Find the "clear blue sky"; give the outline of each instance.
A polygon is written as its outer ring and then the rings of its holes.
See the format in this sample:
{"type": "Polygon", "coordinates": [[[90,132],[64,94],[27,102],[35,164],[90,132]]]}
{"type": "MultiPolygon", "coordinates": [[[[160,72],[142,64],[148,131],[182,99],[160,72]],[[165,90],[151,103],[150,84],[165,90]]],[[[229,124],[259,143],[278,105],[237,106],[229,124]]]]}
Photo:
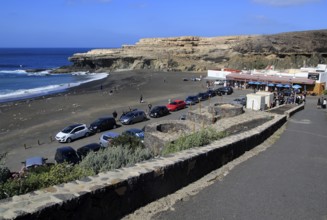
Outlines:
{"type": "Polygon", "coordinates": [[[141,38],[187,36],[198,36],[207,37],[233,35],[262,34],[268,34],[293,31],[327,29],[327,0],[203,0],[199,1],[191,0],[187,1],[181,0],[0,0],[0,47],[77,47],[100,48],[120,47],[124,44],[134,44],[141,38]]]}

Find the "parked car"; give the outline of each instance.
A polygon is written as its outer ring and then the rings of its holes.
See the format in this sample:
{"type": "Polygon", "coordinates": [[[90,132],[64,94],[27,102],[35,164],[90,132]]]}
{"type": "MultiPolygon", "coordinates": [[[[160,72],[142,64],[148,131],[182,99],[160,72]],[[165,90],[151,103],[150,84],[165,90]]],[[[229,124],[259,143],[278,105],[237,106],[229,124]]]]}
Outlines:
{"type": "Polygon", "coordinates": [[[93,133],[99,133],[99,132],[107,130],[116,128],[117,126],[115,118],[111,116],[107,116],[109,117],[103,117],[99,118],[90,124],[89,130],[93,133]]]}
{"type": "Polygon", "coordinates": [[[144,111],[135,109],[137,110],[131,111],[121,116],[120,121],[123,124],[132,124],[143,121],[147,119],[147,117],[144,111]]]}
{"type": "Polygon", "coordinates": [[[185,99],[185,103],[188,105],[193,105],[199,102],[198,96],[189,96],[185,99]]]}
{"type": "Polygon", "coordinates": [[[80,162],[80,159],[78,155],[77,154],[76,150],[69,146],[63,146],[65,147],[60,147],[56,149],[55,158],[54,158],[57,164],[66,162],[70,164],[76,164],[80,162]]]}
{"type": "Polygon", "coordinates": [[[200,101],[203,101],[208,99],[209,97],[209,93],[207,92],[200,92],[200,94],[199,92],[197,96],[199,97],[200,101]]]}
{"type": "Polygon", "coordinates": [[[47,162],[48,158],[44,158],[39,156],[34,156],[36,157],[31,157],[26,159],[26,160],[22,162],[24,166],[24,168],[28,170],[31,169],[42,166],[46,166],[47,165],[46,160],[47,162]]]}
{"type": "Polygon", "coordinates": [[[110,144],[111,140],[119,136],[119,134],[114,132],[107,132],[103,134],[102,134],[99,140],[99,143],[101,147],[108,147],[110,144]]]}
{"type": "Polygon", "coordinates": [[[209,97],[213,97],[217,95],[217,92],[211,89],[208,89],[207,94],[208,92],[209,97]]]}
{"type": "Polygon", "coordinates": [[[176,111],[182,109],[183,109],[187,106],[186,105],[185,101],[181,100],[174,100],[174,101],[170,103],[165,107],[167,107],[169,111],[176,111]]]}
{"type": "Polygon", "coordinates": [[[225,86],[227,87],[221,87],[216,90],[222,93],[220,94],[224,94],[222,95],[226,94],[229,95],[233,93],[233,88],[229,86],[225,86]]]}
{"type": "Polygon", "coordinates": [[[65,142],[69,143],[76,139],[89,136],[91,132],[90,131],[85,124],[73,124],[75,125],[71,125],[65,128],[56,135],[55,139],[60,142],[65,142]]]}
{"type": "Polygon", "coordinates": [[[222,80],[215,80],[214,85],[223,85],[224,83],[224,81],[222,80]]]}
{"type": "Polygon", "coordinates": [[[169,111],[167,107],[165,106],[156,106],[152,108],[150,112],[150,117],[151,117],[155,118],[164,116],[169,114],[169,111]]]}
{"type": "Polygon", "coordinates": [[[247,100],[246,97],[238,97],[240,98],[235,98],[232,102],[232,103],[239,104],[243,106],[247,106],[246,105],[247,100]]]}
{"type": "Polygon", "coordinates": [[[97,143],[90,143],[92,144],[88,144],[77,149],[77,153],[80,158],[84,158],[86,155],[92,151],[95,152],[99,151],[101,149],[101,145],[97,143]]]}
{"type": "Polygon", "coordinates": [[[140,129],[136,128],[133,128],[126,130],[121,134],[125,135],[129,135],[134,136],[141,139],[142,140],[144,140],[144,131],[140,129]]]}

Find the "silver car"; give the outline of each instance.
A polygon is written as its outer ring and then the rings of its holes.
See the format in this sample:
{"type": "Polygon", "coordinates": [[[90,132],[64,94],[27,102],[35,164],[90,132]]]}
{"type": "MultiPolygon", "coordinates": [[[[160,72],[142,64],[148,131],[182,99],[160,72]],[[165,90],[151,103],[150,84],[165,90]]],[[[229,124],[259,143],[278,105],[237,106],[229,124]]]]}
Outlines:
{"type": "Polygon", "coordinates": [[[69,143],[73,141],[74,140],[84,137],[88,137],[90,134],[91,133],[87,126],[84,124],[73,124],[75,125],[71,125],[65,128],[61,131],[55,136],[55,139],[60,142],[65,142],[69,143]]]}
{"type": "Polygon", "coordinates": [[[121,123],[126,125],[127,124],[132,124],[143,121],[147,119],[147,117],[144,111],[138,110],[134,110],[125,114],[120,117],[120,121],[121,123]]]}
{"type": "Polygon", "coordinates": [[[107,132],[103,134],[102,134],[99,140],[99,143],[101,147],[107,147],[111,144],[110,143],[112,140],[113,139],[119,136],[119,134],[114,132],[107,132]]]}

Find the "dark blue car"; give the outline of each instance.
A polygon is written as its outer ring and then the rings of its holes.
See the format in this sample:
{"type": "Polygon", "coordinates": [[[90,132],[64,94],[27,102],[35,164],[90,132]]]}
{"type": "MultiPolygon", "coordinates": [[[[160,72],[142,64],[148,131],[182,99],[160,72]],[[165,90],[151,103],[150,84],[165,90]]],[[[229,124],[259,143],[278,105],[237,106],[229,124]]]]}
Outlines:
{"type": "Polygon", "coordinates": [[[141,139],[142,140],[144,140],[144,131],[140,129],[136,128],[133,128],[129,129],[123,132],[123,134],[128,135],[134,136],[141,139]]]}
{"type": "Polygon", "coordinates": [[[201,102],[202,101],[207,100],[209,97],[209,93],[207,92],[199,92],[201,93],[197,93],[199,94],[197,95],[201,102]]]}
{"type": "Polygon", "coordinates": [[[189,96],[185,99],[185,103],[188,105],[193,105],[199,102],[198,96],[189,96]]]}

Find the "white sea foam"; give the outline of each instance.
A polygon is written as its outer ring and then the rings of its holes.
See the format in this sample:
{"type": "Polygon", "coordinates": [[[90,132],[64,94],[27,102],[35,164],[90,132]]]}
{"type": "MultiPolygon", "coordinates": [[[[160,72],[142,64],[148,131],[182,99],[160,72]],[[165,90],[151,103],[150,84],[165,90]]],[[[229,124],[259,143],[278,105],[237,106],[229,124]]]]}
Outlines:
{"type": "Polygon", "coordinates": [[[35,72],[29,73],[26,75],[31,76],[44,76],[51,75],[50,72],[50,70],[43,70],[45,71],[35,72]]]}
{"type": "Polygon", "coordinates": [[[3,102],[17,100],[29,98],[42,96],[44,95],[51,94],[64,91],[70,88],[78,86],[85,83],[105,78],[110,74],[104,73],[98,73],[96,74],[88,74],[90,77],[82,81],[73,83],[66,83],[58,85],[51,85],[43,87],[36,88],[23,90],[16,90],[12,92],[5,94],[0,94],[0,103],[3,102]]]}
{"type": "Polygon", "coordinates": [[[5,73],[20,74],[24,74],[28,73],[24,70],[0,70],[0,73],[5,73]]]}

